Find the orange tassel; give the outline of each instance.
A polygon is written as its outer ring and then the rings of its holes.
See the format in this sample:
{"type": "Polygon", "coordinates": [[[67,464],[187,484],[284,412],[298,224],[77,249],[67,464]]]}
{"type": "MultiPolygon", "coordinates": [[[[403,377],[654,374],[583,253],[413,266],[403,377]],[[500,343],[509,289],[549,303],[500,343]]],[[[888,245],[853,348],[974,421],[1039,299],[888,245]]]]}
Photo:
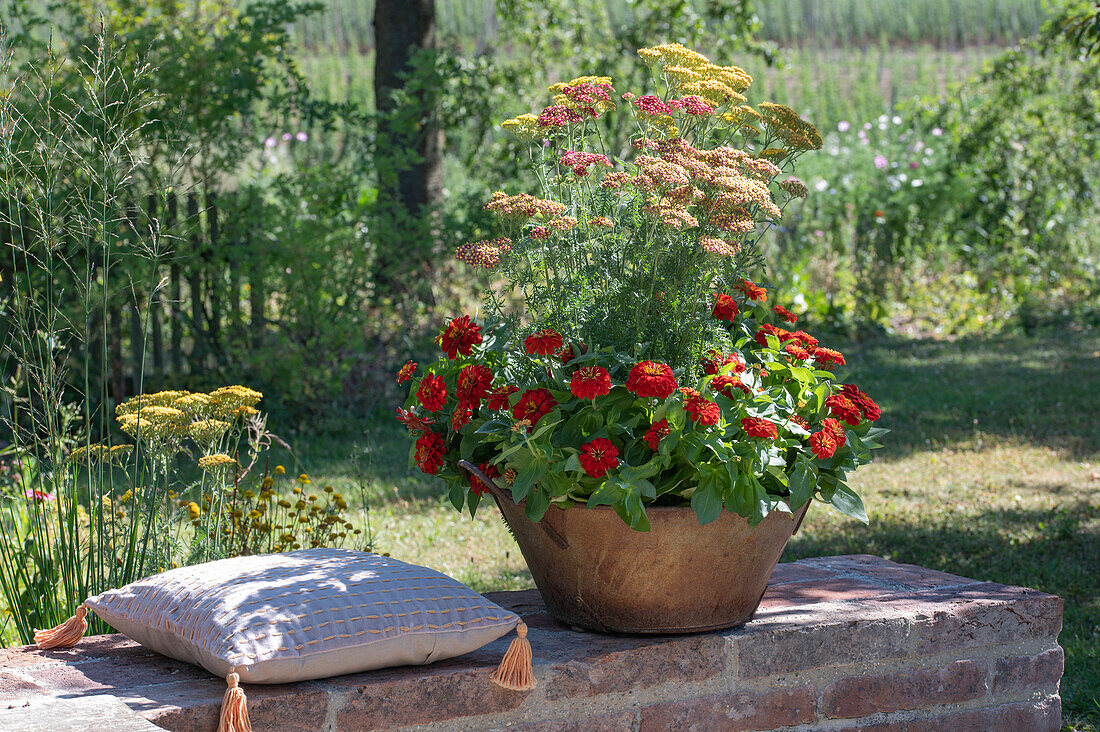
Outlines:
{"type": "Polygon", "coordinates": [[[527,638],[527,626],[521,620],[516,627],[517,638],[513,640],[499,666],[490,677],[493,682],[506,689],[514,691],[527,691],[535,688],[536,680],[533,671],[531,646],[527,638]]]}
{"type": "Polygon", "coordinates": [[[228,687],[223,699],[219,723],[218,732],[253,732],[247,710],[245,692],[238,686],[239,675],[231,671],[226,678],[228,687]]]}
{"type": "Polygon", "coordinates": [[[86,616],[88,611],[85,605],[81,604],[77,609],[75,615],[54,628],[43,630],[37,628],[34,632],[34,641],[38,649],[43,650],[58,648],[65,648],[73,646],[82,638],[88,627],[86,616]]]}

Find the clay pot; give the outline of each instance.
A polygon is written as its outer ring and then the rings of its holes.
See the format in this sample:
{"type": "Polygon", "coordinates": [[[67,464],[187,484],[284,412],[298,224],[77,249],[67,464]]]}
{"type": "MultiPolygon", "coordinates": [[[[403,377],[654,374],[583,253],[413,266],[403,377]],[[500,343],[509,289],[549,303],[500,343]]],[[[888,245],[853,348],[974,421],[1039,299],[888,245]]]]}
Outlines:
{"type": "Polygon", "coordinates": [[[459,465],[482,482],[494,498],[513,533],[549,612],[564,624],[604,632],[637,633],[687,633],[733,627],[750,621],[758,606],[776,563],[807,510],[807,505],[794,514],[772,513],[754,528],[746,519],[724,510],[716,520],[701,526],[691,507],[647,506],[651,529],[648,533],[631,530],[610,507],[558,509],[552,505],[539,523],[526,518],[522,502],[517,505],[506,491],[465,460],[459,465]]]}

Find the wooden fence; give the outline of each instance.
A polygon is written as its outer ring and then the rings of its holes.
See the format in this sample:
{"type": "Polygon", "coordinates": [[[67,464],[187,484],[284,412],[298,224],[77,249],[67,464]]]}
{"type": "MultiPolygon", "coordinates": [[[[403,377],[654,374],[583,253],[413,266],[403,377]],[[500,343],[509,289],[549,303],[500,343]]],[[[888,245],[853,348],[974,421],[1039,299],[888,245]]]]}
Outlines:
{"type": "MultiPolygon", "coordinates": [[[[93,374],[92,394],[106,392],[113,402],[143,390],[208,383],[243,350],[260,346],[264,340],[266,294],[262,264],[250,251],[250,226],[225,226],[225,211],[238,210],[238,195],[171,194],[132,204],[123,213],[114,265],[109,268],[107,305],[90,308],[81,324],[74,318],[83,309],[79,293],[87,276],[91,247],[70,241],[58,242],[56,250],[65,260],[64,274],[53,283],[64,288],[66,313],[73,336],[67,356],[76,373],[82,373],[80,359],[87,357],[91,364],[106,364],[105,372],[93,374]],[[148,244],[155,224],[169,253],[153,273],[150,260],[121,255],[122,250],[148,244]]],[[[46,275],[45,267],[18,253],[23,247],[37,254],[45,250],[43,239],[30,219],[25,205],[15,206],[0,204],[0,239],[4,244],[0,265],[0,303],[10,297],[13,285],[40,287],[46,275]]],[[[1,347],[12,343],[14,324],[9,311],[0,329],[1,347]]],[[[9,377],[14,367],[10,350],[0,347],[0,366],[9,377]]],[[[92,255],[91,270],[97,287],[102,287],[102,265],[92,255]]]]}

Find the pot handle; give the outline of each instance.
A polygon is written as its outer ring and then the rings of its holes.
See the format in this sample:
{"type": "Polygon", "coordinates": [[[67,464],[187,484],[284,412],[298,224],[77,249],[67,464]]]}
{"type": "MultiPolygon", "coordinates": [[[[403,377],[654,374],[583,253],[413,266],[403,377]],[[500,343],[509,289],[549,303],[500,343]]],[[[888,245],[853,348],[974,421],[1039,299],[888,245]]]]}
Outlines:
{"type": "MultiPolygon", "coordinates": [[[[485,475],[478,467],[466,460],[460,460],[458,464],[461,469],[476,478],[485,486],[499,506],[503,507],[503,503],[515,504],[511,496],[497,485],[494,480],[485,475]]],[[[536,523],[560,549],[567,549],[569,545],[564,537],[543,520],[536,523]]]]}

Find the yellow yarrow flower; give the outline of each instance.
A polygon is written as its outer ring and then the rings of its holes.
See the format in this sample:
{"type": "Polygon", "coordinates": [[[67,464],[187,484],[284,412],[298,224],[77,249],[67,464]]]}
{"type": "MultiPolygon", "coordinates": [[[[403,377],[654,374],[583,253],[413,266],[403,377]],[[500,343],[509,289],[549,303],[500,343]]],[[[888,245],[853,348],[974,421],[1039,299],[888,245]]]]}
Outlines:
{"type": "Polygon", "coordinates": [[[218,388],[209,394],[211,411],[215,417],[226,420],[255,413],[253,408],[262,398],[262,393],[244,386],[236,385],[218,388]]]}
{"type": "Polygon", "coordinates": [[[518,139],[525,142],[530,142],[543,136],[543,132],[538,125],[538,119],[537,115],[528,113],[506,121],[500,124],[504,130],[518,139]]]}
{"type": "Polygon", "coordinates": [[[202,512],[198,504],[192,501],[187,504],[187,509],[189,517],[192,521],[197,521],[200,517],[202,512]]]}
{"type": "Polygon", "coordinates": [[[224,421],[212,419],[204,419],[190,424],[187,429],[188,435],[198,443],[205,445],[209,445],[221,438],[231,427],[230,423],[224,421]]]}
{"type": "Polygon", "coordinates": [[[88,446],[81,446],[74,449],[68,456],[68,460],[72,462],[92,462],[101,460],[110,452],[110,448],[106,445],[102,444],[96,444],[88,446]]]}
{"type": "Polygon", "coordinates": [[[173,406],[176,401],[191,393],[183,390],[160,391],[152,394],[142,394],[134,396],[116,407],[116,415],[120,417],[125,415],[137,413],[146,407],[158,407],[173,406]]]}
{"type": "Polygon", "coordinates": [[[223,453],[218,453],[205,456],[198,460],[198,464],[201,469],[208,471],[212,471],[226,468],[237,465],[237,461],[232,457],[223,453]]]}
{"type": "Polygon", "coordinates": [[[200,420],[207,417],[210,410],[210,398],[208,394],[192,393],[176,399],[171,406],[187,413],[190,418],[194,420],[200,420]]]}

